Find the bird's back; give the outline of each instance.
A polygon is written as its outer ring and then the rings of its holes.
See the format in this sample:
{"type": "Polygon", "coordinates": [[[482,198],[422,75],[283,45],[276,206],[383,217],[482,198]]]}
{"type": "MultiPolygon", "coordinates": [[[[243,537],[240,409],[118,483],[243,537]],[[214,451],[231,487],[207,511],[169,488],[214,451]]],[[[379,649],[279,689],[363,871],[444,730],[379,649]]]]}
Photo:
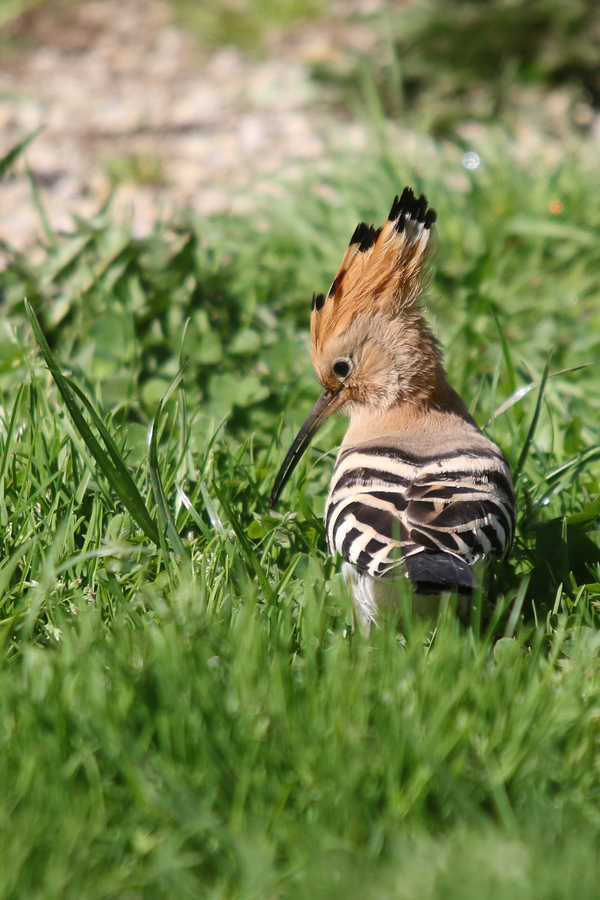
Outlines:
{"type": "Polygon", "coordinates": [[[414,437],[424,434],[417,429],[358,442],[345,440],[335,465],[326,506],[326,531],[330,551],[338,553],[361,572],[375,579],[406,575],[421,594],[437,594],[455,587],[461,593],[470,593],[474,583],[471,566],[477,561],[492,556],[504,557],[512,543],[515,519],[513,490],[510,469],[501,451],[472,424],[462,421],[459,429],[452,418],[440,417],[437,442],[433,443],[430,434],[420,441],[414,437]]]}

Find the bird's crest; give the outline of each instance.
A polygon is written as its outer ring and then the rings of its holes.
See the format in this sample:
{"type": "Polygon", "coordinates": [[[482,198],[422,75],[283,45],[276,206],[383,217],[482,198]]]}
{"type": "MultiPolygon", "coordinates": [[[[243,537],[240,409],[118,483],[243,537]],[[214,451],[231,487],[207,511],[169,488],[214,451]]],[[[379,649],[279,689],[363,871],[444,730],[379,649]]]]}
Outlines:
{"type": "Polygon", "coordinates": [[[406,187],[400,197],[396,196],[385,225],[378,229],[361,222],[355,229],[339,269],[327,294],[313,295],[311,318],[311,332],[313,352],[319,352],[324,342],[342,333],[357,315],[379,313],[393,318],[413,304],[420,291],[422,270],[430,243],[432,226],[437,217],[435,211],[429,208],[425,195],[416,198],[412,189],[406,187]]]}

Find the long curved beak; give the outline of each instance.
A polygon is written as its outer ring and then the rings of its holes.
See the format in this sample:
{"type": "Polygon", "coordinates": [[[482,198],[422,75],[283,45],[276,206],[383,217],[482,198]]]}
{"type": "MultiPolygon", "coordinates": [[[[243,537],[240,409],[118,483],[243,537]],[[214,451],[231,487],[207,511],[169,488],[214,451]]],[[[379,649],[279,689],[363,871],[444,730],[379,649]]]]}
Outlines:
{"type": "Polygon", "coordinates": [[[308,446],[312,438],[330,415],[342,405],[346,399],[342,391],[335,393],[326,389],[320,396],[298,433],[291,446],[277,475],[269,501],[269,507],[274,507],[285,485],[308,446]]]}

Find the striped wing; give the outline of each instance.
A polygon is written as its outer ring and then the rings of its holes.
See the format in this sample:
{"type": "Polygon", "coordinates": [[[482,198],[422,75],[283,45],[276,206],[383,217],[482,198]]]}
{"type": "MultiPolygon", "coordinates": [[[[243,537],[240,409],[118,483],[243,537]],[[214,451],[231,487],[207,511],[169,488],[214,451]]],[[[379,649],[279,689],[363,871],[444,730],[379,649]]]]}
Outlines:
{"type": "Polygon", "coordinates": [[[502,556],[510,549],[514,530],[514,498],[509,467],[500,451],[491,444],[474,452],[450,452],[423,459],[389,447],[354,448],[341,454],[334,470],[326,513],[326,525],[329,547],[369,574],[377,577],[396,572],[401,565],[410,574],[410,560],[425,552],[431,562],[440,553],[470,565],[491,555],[502,556]]]}

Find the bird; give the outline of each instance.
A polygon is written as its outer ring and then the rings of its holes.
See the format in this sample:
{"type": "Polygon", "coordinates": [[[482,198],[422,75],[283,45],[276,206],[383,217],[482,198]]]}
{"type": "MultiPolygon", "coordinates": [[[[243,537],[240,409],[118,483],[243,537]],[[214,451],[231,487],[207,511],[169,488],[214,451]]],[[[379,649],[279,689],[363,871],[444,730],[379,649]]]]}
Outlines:
{"type": "Polygon", "coordinates": [[[294,440],[276,477],[269,503],[272,508],[314,435],[335,410],[345,411],[351,419],[334,466],[325,507],[325,529],[329,553],[341,555],[360,623],[376,622],[381,608],[398,602],[401,579],[409,580],[414,597],[425,598],[425,612],[430,601],[451,592],[468,601],[476,585],[473,566],[481,560],[506,556],[512,544],[515,525],[515,497],[510,467],[500,448],[481,432],[458,393],[449,384],[441,345],[425,319],[422,298],[437,216],[425,197],[407,187],[394,199],[387,221],[380,229],[362,222],[357,226],[328,293],[313,294],[310,318],[312,360],[317,378],[324,389],[294,440]]]}

